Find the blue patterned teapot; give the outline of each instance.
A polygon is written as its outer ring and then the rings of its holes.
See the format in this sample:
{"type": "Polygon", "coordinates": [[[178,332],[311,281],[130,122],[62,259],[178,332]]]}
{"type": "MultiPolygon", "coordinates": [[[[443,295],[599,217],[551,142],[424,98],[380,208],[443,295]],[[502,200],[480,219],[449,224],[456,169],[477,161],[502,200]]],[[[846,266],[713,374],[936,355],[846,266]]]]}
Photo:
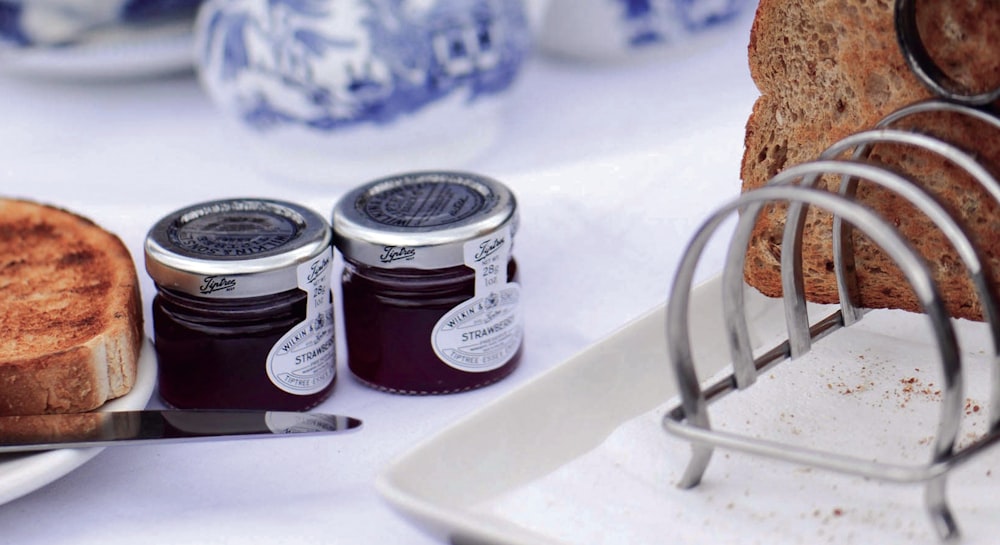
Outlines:
{"type": "Polygon", "coordinates": [[[274,131],[289,125],[321,132],[345,131],[360,126],[386,126],[403,122],[438,102],[457,98],[467,106],[503,92],[513,83],[529,48],[529,34],[522,0],[209,0],[203,8],[196,26],[198,65],[203,85],[220,106],[258,132],[274,131]]]}

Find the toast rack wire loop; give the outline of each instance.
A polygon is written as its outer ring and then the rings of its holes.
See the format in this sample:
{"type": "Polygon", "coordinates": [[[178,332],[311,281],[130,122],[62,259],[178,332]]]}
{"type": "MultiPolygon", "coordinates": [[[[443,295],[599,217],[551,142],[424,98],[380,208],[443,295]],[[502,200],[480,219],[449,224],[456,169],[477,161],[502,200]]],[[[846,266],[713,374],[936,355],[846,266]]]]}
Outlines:
{"type": "Polygon", "coordinates": [[[903,119],[926,112],[948,112],[976,119],[1000,131],[1000,119],[983,107],[1000,99],[1000,88],[982,94],[967,94],[935,64],[922,43],[916,23],[916,0],[895,0],[896,35],[904,56],[917,77],[940,98],[915,103],[889,114],[872,129],[853,134],[831,145],[814,161],[790,167],[775,175],[765,187],[744,193],[712,214],[695,234],[680,262],[667,307],[668,350],[680,397],[662,419],[665,430],[691,442],[692,456],[678,485],[683,488],[696,487],[705,473],[715,448],[721,447],[878,480],[905,483],[924,483],[924,503],[936,531],[942,539],[956,538],[960,533],[945,496],[948,472],[1000,441],[1000,309],[996,300],[997,286],[971,236],[936,199],[908,177],[868,161],[873,145],[886,143],[917,148],[939,156],[966,172],[991,198],[1000,203],[1000,182],[976,159],[953,144],[928,135],[894,128],[903,119]],[[749,437],[711,428],[708,405],[731,392],[751,387],[759,375],[783,361],[806,355],[816,341],[857,322],[868,312],[860,306],[853,262],[853,229],[869,237],[899,267],[928,318],[936,342],[943,379],[941,406],[930,462],[920,465],[893,464],[749,437]],[[965,381],[962,357],[949,316],[927,263],[886,219],[855,200],[858,183],[863,179],[905,199],[935,224],[958,254],[977,293],[993,344],[990,390],[989,433],[961,449],[956,446],[962,418],[965,381]],[[744,296],[743,272],[752,230],[764,208],[773,203],[787,203],[786,221],[782,239],[781,276],[787,339],[755,356],[749,333],[744,296]],[[723,309],[733,373],[703,387],[695,371],[688,319],[691,290],[697,264],[712,236],[731,214],[740,214],[728,248],[722,275],[723,309]],[[802,249],[807,207],[817,207],[833,215],[832,233],[834,270],[839,294],[839,309],[811,323],[805,297],[802,249]],[[825,174],[841,177],[836,192],[816,187],[825,174]]]}
{"type": "MultiPolygon", "coordinates": [[[[824,159],[834,158],[841,152],[854,148],[853,158],[857,160],[867,159],[873,144],[891,142],[922,148],[940,155],[967,172],[996,200],[1000,203],[1000,185],[985,168],[967,153],[952,145],[922,134],[910,133],[869,131],[850,136],[828,148],[819,158],[824,159]]],[[[848,275],[846,270],[853,266],[851,240],[839,217],[835,217],[833,234],[835,263],[837,268],[837,279],[846,325],[850,324],[861,317],[861,311],[853,305],[857,288],[853,284],[853,275],[848,275]]],[[[902,120],[921,113],[936,112],[949,112],[976,119],[1000,131],[1000,119],[982,110],[965,105],[936,99],[932,99],[909,105],[889,114],[875,125],[875,129],[887,129],[902,120]]],[[[840,192],[847,195],[854,195],[857,185],[855,181],[844,175],[841,180],[840,192]]],[[[992,323],[998,322],[987,319],[992,323]]]]}
{"type": "Polygon", "coordinates": [[[919,148],[941,156],[970,175],[994,199],[1000,202],[1000,183],[970,155],[951,144],[927,135],[890,128],[899,120],[918,113],[944,110],[975,117],[1000,130],[1000,119],[968,105],[934,100],[911,105],[889,115],[872,130],[854,134],[830,146],[817,160],[790,167],[773,177],[766,187],[747,192],[712,214],[696,233],[682,259],[667,308],[667,332],[669,352],[681,399],[663,418],[664,429],[691,442],[693,456],[678,486],[689,489],[699,483],[717,446],[874,479],[906,483],[925,483],[925,504],[936,531],[944,539],[958,537],[958,528],[947,502],[945,490],[948,471],[1000,440],[1000,323],[995,284],[968,232],[929,194],[908,177],[866,161],[874,144],[889,143],[919,148]],[[859,230],[880,247],[899,267],[928,317],[937,345],[943,377],[942,404],[930,462],[920,466],[892,464],[752,438],[712,429],[707,406],[730,392],[752,386],[758,375],[784,360],[797,358],[810,350],[812,343],[861,319],[866,311],[859,307],[852,264],[851,229],[859,230]],[[883,217],[854,200],[858,180],[865,180],[903,197],[935,223],[956,250],[978,294],[993,343],[990,430],[984,437],[960,449],[955,448],[962,417],[965,384],[961,355],[948,314],[926,262],[883,217]],[[728,248],[722,277],[723,307],[733,370],[732,374],[702,388],[695,371],[687,320],[690,292],[696,266],[709,240],[726,218],[737,211],[740,216],[728,248]],[[743,271],[752,228],[766,205],[778,202],[788,204],[782,243],[781,270],[787,339],[759,356],[753,354],[743,295],[743,271]],[[833,214],[834,270],[840,295],[840,309],[810,324],[805,300],[802,260],[802,236],[809,205],[833,214]],[[841,176],[837,193],[817,188],[821,175],[841,176]],[[851,159],[836,158],[853,151],[851,159]]]}
{"type": "Polygon", "coordinates": [[[935,62],[924,45],[918,29],[916,11],[916,0],[896,0],[894,10],[894,19],[897,39],[903,55],[910,68],[922,83],[938,96],[964,104],[983,106],[1000,99],[1000,87],[981,93],[967,93],[962,90],[961,86],[945,73],[935,62]]]}

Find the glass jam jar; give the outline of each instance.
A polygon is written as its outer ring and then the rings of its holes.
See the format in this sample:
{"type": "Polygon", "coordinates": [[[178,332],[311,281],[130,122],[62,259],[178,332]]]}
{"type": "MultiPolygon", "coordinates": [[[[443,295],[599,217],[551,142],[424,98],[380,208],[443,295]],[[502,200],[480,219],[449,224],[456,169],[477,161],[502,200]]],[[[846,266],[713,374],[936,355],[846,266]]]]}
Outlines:
{"type": "Polygon", "coordinates": [[[307,410],[330,396],[337,376],[332,293],[332,236],[328,222],[316,213],[292,203],[258,199],[229,199],[197,204],[167,215],[151,228],[145,242],[146,268],[157,288],[152,310],[160,396],[166,404],[179,408],[222,409],[307,410]]]}
{"type": "Polygon", "coordinates": [[[335,206],[332,218],[335,245],[344,257],[341,297],[349,368],[359,380],[377,389],[404,394],[444,394],[482,387],[507,377],[519,364],[523,334],[517,267],[511,251],[518,220],[516,200],[508,188],[494,180],[474,174],[454,172],[418,172],[375,180],[348,193],[335,206]]]}

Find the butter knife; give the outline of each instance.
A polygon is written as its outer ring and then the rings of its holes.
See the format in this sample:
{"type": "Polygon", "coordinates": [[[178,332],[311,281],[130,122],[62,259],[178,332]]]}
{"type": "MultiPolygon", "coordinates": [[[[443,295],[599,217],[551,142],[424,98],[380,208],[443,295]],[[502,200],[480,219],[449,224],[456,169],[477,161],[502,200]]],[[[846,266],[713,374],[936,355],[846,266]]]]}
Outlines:
{"type": "Polygon", "coordinates": [[[332,414],[245,410],[138,410],[46,415],[16,416],[0,417],[0,453],[24,452],[65,448],[96,447],[147,444],[310,435],[337,433],[359,429],[363,423],[359,419],[332,414]]]}

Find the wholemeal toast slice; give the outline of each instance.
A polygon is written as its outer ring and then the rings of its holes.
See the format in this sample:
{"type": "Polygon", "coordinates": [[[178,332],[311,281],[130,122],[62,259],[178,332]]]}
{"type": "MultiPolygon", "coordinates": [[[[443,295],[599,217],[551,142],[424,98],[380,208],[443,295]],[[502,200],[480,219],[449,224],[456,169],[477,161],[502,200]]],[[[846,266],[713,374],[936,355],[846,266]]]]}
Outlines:
{"type": "Polygon", "coordinates": [[[63,210],[27,201],[0,198],[0,415],[78,412],[97,408],[106,401],[126,394],[133,387],[142,339],[142,312],[137,275],[130,253],[117,237],[84,218],[63,210]]]}
{"type": "MultiPolygon", "coordinates": [[[[761,93],[747,122],[744,155],[741,168],[744,192],[764,185],[773,175],[788,166],[816,159],[827,147],[845,136],[874,127],[884,116],[904,106],[933,96],[909,69],[897,43],[893,20],[893,2],[864,0],[760,0],[747,53],[752,77],[761,93]]],[[[950,0],[946,2],[917,1],[917,21],[924,42],[939,66],[970,91],[983,92],[1000,84],[1000,2],[950,0]]],[[[913,178],[937,198],[970,232],[996,282],[1000,283],[1000,206],[968,174],[935,154],[910,147],[879,145],[873,149],[871,160],[913,178]]],[[[982,320],[980,303],[959,257],[936,226],[903,199],[886,190],[862,183],[857,198],[887,218],[928,260],[952,316],[982,320]]],[[[985,123],[952,112],[916,115],[893,127],[918,131],[952,143],[970,154],[996,177],[1000,177],[1000,131],[985,123]]],[[[861,307],[921,310],[903,275],[881,250],[862,236],[855,236],[855,258],[861,307]]],[[[768,296],[781,296],[780,257],[785,208],[771,207],[755,225],[744,275],[748,283],[768,296]]],[[[833,272],[831,217],[811,210],[804,242],[805,288],[810,301],[837,303],[837,291],[833,272]]],[[[839,179],[829,177],[823,183],[834,190],[839,179]]]]}

